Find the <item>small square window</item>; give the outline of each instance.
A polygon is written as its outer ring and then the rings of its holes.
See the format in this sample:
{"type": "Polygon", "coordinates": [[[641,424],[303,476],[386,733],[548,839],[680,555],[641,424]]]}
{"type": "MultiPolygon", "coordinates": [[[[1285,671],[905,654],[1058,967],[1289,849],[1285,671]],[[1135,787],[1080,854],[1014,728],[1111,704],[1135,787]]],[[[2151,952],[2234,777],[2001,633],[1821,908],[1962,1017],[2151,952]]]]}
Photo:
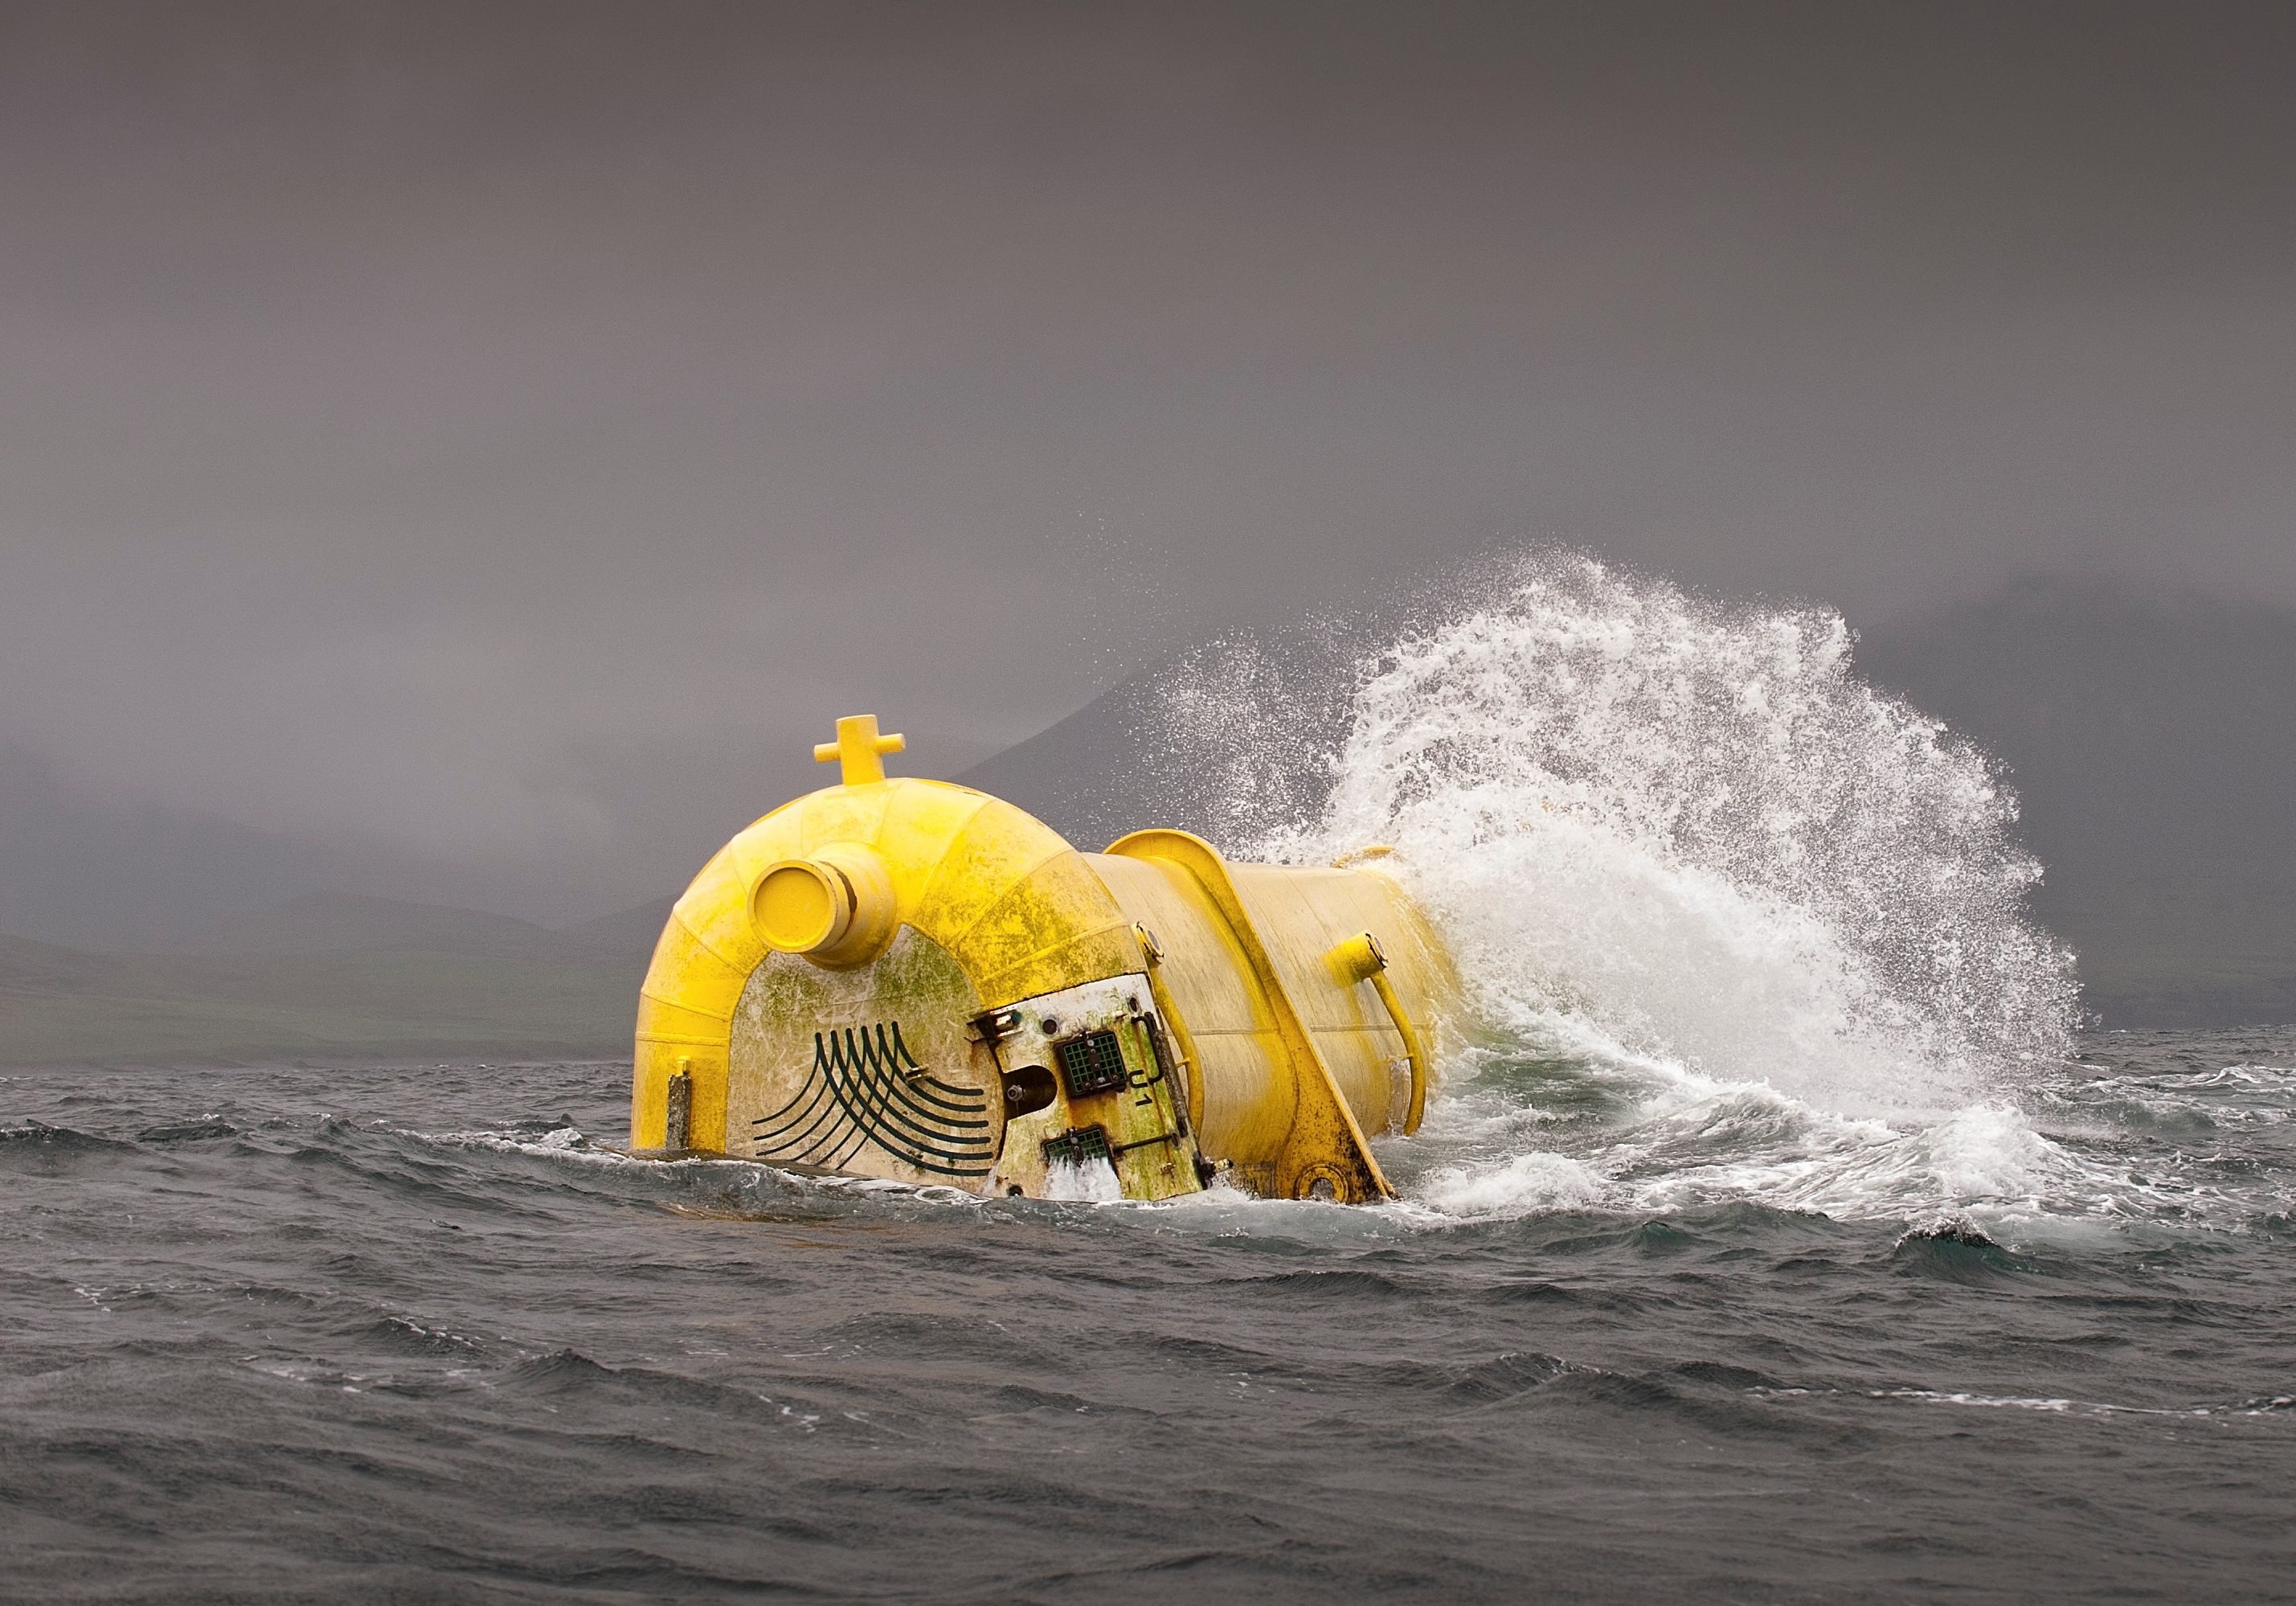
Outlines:
{"type": "Polygon", "coordinates": [[[1116,1032],[1104,1029],[1084,1034],[1055,1044],[1056,1056],[1070,1098],[1121,1088],[1127,1082],[1127,1069],[1116,1032]]]}

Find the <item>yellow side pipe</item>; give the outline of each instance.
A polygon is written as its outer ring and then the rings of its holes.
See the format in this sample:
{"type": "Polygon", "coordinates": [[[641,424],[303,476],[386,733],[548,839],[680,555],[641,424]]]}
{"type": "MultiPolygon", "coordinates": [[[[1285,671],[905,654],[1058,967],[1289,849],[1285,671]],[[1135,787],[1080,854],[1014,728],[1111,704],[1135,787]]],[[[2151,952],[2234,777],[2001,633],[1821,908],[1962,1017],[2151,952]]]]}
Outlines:
{"type": "Polygon", "coordinates": [[[1411,1075],[1411,1091],[1402,1130],[1406,1136],[1416,1132],[1423,1117],[1428,1083],[1428,1062],[1420,1036],[1387,975],[1387,958],[1374,934],[1365,931],[1335,947],[1330,957],[1334,964],[1351,982],[1370,981],[1403,1043],[1411,1075]]]}
{"type": "Polygon", "coordinates": [[[1409,1102],[1402,1129],[1406,1135],[1414,1134],[1423,1117],[1428,1083],[1426,1057],[1417,1033],[1383,968],[1369,978],[1404,1044],[1411,1072],[1411,1090],[1409,1102]]]}

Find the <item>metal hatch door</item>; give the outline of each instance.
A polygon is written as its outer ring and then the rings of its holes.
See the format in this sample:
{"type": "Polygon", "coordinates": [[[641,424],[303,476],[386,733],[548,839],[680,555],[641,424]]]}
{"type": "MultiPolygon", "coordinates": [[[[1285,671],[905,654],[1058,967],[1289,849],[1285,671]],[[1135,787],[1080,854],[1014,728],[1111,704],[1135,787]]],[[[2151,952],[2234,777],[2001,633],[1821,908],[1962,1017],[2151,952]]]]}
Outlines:
{"type": "Polygon", "coordinates": [[[1199,1153],[1185,1117],[1186,1092],[1178,1083],[1177,1062],[1145,975],[1131,973],[1044,994],[979,1017],[981,1036],[995,1046],[1005,1100],[1004,1142],[992,1182],[995,1192],[1047,1198],[1159,1199],[1202,1190],[1199,1153]]]}

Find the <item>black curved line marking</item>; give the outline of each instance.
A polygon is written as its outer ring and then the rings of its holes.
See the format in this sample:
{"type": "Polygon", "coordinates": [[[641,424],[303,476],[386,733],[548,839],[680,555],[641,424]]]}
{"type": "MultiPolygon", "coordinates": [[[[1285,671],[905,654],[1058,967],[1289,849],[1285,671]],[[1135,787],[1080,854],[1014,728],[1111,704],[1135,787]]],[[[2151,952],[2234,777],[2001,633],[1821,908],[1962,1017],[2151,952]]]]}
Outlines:
{"type": "Polygon", "coordinates": [[[869,1138],[887,1152],[918,1168],[954,1176],[978,1176],[987,1174],[992,1157],[986,1153],[959,1155],[922,1145],[906,1145],[890,1140],[882,1133],[871,1133],[869,1138]]]}
{"type": "Polygon", "coordinates": [[[805,1086],[780,1108],[751,1124],[767,1128],[752,1138],[754,1155],[840,1167],[870,1141],[905,1164],[939,1174],[968,1178],[988,1174],[995,1144],[986,1129],[988,1104],[980,1091],[952,1084],[925,1073],[919,1079],[958,1098],[950,1100],[927,1092],[903,1071],[922,1072],[896,1021],[816,1032],[815,1062],[805,1086]]]}
{"type": "MultiPolygon", "coordinates": [[[[848,1107],[854,1114],[856,1132],[855,1153],[863,1141],[874,1141],[888,1153],[913,1165],[928,1166],[923,1144],[897,1142],[895,1134],[880,1128],[875,1118],[883,1107],[874,1081],[868,1083],[849,1082],[839,1086],[840,1093],[848,1096],[848,1107]]],[[[955,1162],[958,1157],[932,1149],[935,1158],[955,1162]]],[[[853,1075],[851,1065],[845,1067],[849,1079],[853,1075]]]]}
{"type": "MultiPolygon", "coordinates": [[[[817,1032],[814,1072],[818,1075],[817,1084],[826,1095],[820,1114],[801,1136],[809,1162],[834,1168],[849,1159],[859,1145],[848,1141],[857,1136],[865,1141],[866,1133],[854,1119],[850,1107],[829,1073],[829,1058],[817,1032]]],[[[784,1151],[799,1139],[782,1146],[784,1151]]]]}
{"type": "MultiPolygon", "coordinates": [[[[907,1083],[882,1024],[873,1042],[865,1026],[860,1035],[859,1052],[847,1068],[865,1077],[871,1108],[884,1117],[882,1126],[872,1121],[873,1135],[884,1148],[922,1167],[949,1174],[983,1174],[990,1159],[991,1140],[985,1135],[930,1131],[922,1124],[959,1124],[922,1108],[908,1098],[907,1083]],[[971,1149],[979,1152],[951,1152],[971,1149]]],[[[914,1069],[915,1063],[896,1034],[894,1039],[914,1069]]],[[[968,1122],[962,1124],[985,1128],[987,1122],[968,1122]]],[[[982,1099],[974,1108],[986,1112],[986,1101],[982,1099]]]]}
{"type": "MultiPolygon", "coordinates": [[[[976,1092],[964,1103],[954,1103],[922,1093],[903,1070],[922,1071],[902,1040],[896,1021],[889,1045],[884,1025],[876,1026],[876,1042],[872,1045],[867,1026],[862,1029],[861,1042],[865,1068],[873,1078],[882,1078],[891,1097],[917,1119],[947,1127],[987,1127],[988,1122],[953,1118],[924,1107],[926,1102],[939,1105],[959,1116],[981,1115],[987,1110],[986,1099],[976,1092]]],[[[972,1090],[952,1090],[970,1093],[972,1090]]]]}
{"type": "Polygon", "coordinates": [[[988,1121],[963,1118],[988,1114],[988,1097],[980,1090],[949,1084],[924,1071],[907,1053],[896,1027],[893,1041],[916,1075],[898,1075],[898,1086],[906,1101],[921,1115],[944,1127],[961,1129],[987,1129],[988,1121]],[[962,1096],[962,1102],[941,1099],[925,1090],[927,1083],[962,1096]],[[926,1102],[956,1112],[945,1116],[923,1107],[926,1102]]]}
{"type": "Polygon", "coordinates": [[[810,1164],[818,1164],[821,1157],[817,1151],[825,1141],[836,1141],[844,1128],[840,1105],[824,1092],[810,1120],[800,1129],[770,1141],[752,1140],[752,1155],[758,1157],[774,1157],[810,1164]]]}
{"type": "Polygon", "coordinates": [[[827,1163],[832,1169],[842,1169],[865,1148],[873,1141],[866,1128],[849,1121],[840,1132],[827,1163]]]}
{"type": "Polygon", "coordinates": [[[752,1121],[752,1128],[766,1127],[766,1131],[752,1132],[753,1140],[758,1141],[778,1137],[800,1125],[824,1096],[825,1091],[818,1082],[809,1077],[793,1098],[778,1110],[752,1121]],[[777,1122],[781,1124],[773,1126],[767,1124],[777,1122]]]}
{"type": "Polygon", "coordinates": [[[840,1118],[842,1114],[841,1106],[832,1099],[824,1106],[824,1124],[817,1130],[808,1129],[800,1155],[809,1163],[821,1164],[832,1163],[835,1152],[845,1141],[845,1133],[850,1127],[850,1123],[840,1118]]]}
{"type": "Polygon", "coordinates": [[[888,1131],[908,1144],[951,1160],[975,1157],[948,1153],[947,1149],[988,1146],[988,1137],[932,1130],[932,1125],[987,1127],[986,1121],[956,1123],[922,1108],[908,1099],[906,1080],[890,1057],[873,1054],[865,1026],[856,1058],[843,1067],[852,1086],[857,1086],[868,1112],[865,1117],[857,1110],[857,1116],[882,1142],[888,1131]]]}
{"type": "MultiPolygon", "coordinates": [[[[849,1075],[858,1075],[873,1112],[884,1117],[886,1124],[914,1141],[963,1147],[987,1145],[987,1136],[932,1129],[962,1127],[986,1129],[987,1121],[960,1121],[938,1115],[909,1098],[909,1086],[884,1039],[884,1029],[881,1025],[875,1043],[870,1042],[868,1028],[862,1028],[857,1056],[845,1067],[849,1075]]],[[[985,1112],[985,1100],[969,1108],[975,1113],[985,1112]]]]}
{"type": "Polygon", "coordinates": [[[828,1131],[834,1132],[834,1118],[840,1108],[823,1083],[810,1077],[798,1097],[807,1099],[807,1111],[811,1116],[800,1126],[794,1118],[777,1130],[753,1136],[753,1152],[774,1152],[793,1157],[816,1148],[824,1133],[820,1130],[824,1120],[832,1122],[828,1131]]]}
{"type": "MultiPolygon", "coordinates": [[[[840,1156],[836,1152],[847,1144],[848,1135],[853,1129],[850,1108],[825,1074],[810,1076],[798,1097],[804,1099],[809,1092],[817,1108],[801,1129],[767,1143],[766,1133],[753,1141],[753,1154],[762,1157],[767,1156],[810,1164],[835,1165],[850,1157],[849,1152],[840,1156]]],[[[825,1073],[828,1062],[817,1033],[815,1073],[825,1073]]]]}
{"type": "MultiPolygon", "coordinates": [[[[955,1087],[925,1073],[917,1082],[902,1079],[925,1102],[939,1106],[962,1116],[985,1113],[986,1102],[975,1090],[955,1087]],[[956,1101],[941,1099],[926,1091],[922,1083],[930,1083],[960,1095],[970,1095],[956,1101]]],[[[885,1025],[877,1026],[879,1048],[883,1051],[888,1065],[898,1072],[906,1062],[906,1070],[923,1071],[902,1039],[898,1021],[892,1022],[890,1046],[885,1043],[885,1025]]],[[[987,1124],[966,1121],[947,1121],[944,1124],[957,1125],[987,1124]]]]}
{"type": "Polygon", "coordinates": [[[851,1174],[850,1168],[855,1157],[869,1144],[866,1134],[851,1128],[849,1132],[849,1147],[832,1157],[823,1165],[823,1169],[836,1174],[851,1174]]]}
{"type": "MultiPolygon", "coordinates": [[[[875,1078],[865,1074],[861,1046],[857,1048],[852,1029],[847,1027],[841,1039],[831,1034],[830,1081],[859,1130],[891,1152],[900,1154],[900,1149],[879,1131],[879,1119],[883,1111],[882,1091],[875,1078]]],[[[861,1043],[866,1045],[865,1026],[861,1043]]]]}
{"type": "Polygon", "coordinates": [[[822,1163],[822,1150],[840,1142],[848,1125],[841,1118],[841,1110],[832,1099],[824,1102],[822,1111],[804,1131],[771,1146],[753,1146],[754,1154],[770,1155],[811,1164],[822,1163]]]}

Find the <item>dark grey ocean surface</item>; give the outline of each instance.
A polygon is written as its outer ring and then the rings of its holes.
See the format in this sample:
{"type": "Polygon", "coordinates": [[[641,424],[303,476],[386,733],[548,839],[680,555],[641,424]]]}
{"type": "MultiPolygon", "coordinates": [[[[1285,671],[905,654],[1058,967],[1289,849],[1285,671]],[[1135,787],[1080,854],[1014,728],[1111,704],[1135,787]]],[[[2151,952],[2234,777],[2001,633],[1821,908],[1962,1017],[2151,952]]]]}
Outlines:
{"type": "Polygon", "coordinates": [[[1818,1123],[1745,1089],[1648,1092],[1566,1059],[1491,1057],[1415,1139],[1381,1147],[1409,1203],[1376,1211],[1211,1198],[1167,1208],[997,1202],[804,1181],[748,1164],[626,1160],[626,1065],[51,1072],[0,1076],[0,1596],[11,1601],[1298,1600],[2296,1601],[2296,1029],[2090,1036],[2079,1063],[2038,1070],[2004,1108],[1923,1129],[1818,1123]]]}

